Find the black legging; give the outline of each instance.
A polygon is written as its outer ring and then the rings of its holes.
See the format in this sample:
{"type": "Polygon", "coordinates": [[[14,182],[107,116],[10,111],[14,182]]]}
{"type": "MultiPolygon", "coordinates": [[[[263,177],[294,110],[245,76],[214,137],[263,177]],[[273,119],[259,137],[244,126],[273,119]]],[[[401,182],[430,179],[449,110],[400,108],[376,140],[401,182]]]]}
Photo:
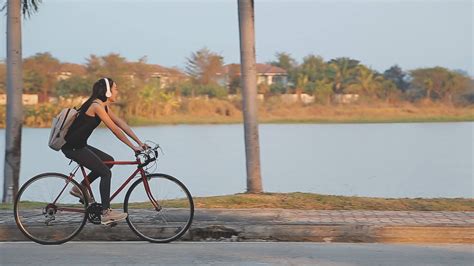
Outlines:
{"type": "MultiPolygon", "coordinates": [[[[95,180],[100,176],[101,177],[100,184],[100,190],[102,207],[104,210],[110,208],[110,195],[111,175],[111,171],[112,165],[107,165],[102,162],[105,161],[114,161],[113,157],[106,153],[100,150],[89,145],[85,146],[87,147],[76,149],[64,149],[62,150],[66,157],[70,159],[91,170],[91,172],[88,176],[88,179],[91,184],[95,180]]],[[[85,179],[80,183],[85,186],[85,179]]]]}

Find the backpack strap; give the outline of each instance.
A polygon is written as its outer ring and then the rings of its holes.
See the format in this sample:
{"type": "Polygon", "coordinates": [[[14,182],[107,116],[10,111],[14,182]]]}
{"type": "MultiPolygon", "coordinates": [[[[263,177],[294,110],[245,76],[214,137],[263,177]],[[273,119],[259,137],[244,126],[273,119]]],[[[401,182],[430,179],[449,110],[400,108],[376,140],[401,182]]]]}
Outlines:
{"type": "MultiPolygon", "coordinates": [[[[105,109],[108,114],[108,107],[109,106],[105,105],[105,109]]],[[[95,103],[100,105],[100,103],[99,103],[94,100],[92,103],[95,103]]]]}

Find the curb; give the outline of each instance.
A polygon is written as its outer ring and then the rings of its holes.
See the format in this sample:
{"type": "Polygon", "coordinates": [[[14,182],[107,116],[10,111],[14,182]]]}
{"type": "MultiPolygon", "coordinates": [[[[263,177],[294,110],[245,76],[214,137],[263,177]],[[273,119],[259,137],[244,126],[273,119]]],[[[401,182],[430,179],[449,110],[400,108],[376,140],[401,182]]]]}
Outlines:
{"type": "MultiPolygon", "coordinates": [[[[387,226],[356,224],[314,224],[308,225],[286,224],[226,224],[222,225],[210,224],[194,224],[182,238],[183,241],[224,241],[228,242],[247,241],[267,241],[318,242],[373,243],[455,243],[470,244],[474,243],[474,227],[470,226],[387,226]]],[[[126,223],[111,228],[106,226],[87,224],[83,229],[73,240],[77,241],[135,241],[140,240],[130,229],[126,223]]],[[[15,225],[0,225],[0,241],[29,241],[15,225]]]]}
{"type": "MultiPolygon", "coordinates": [[[[228,242],[247,241],[337,242],[356,243],[451,243],[474,244],[474,212],[418,211],[385,211],[301,210],[279,209],[196,209],[192,226],[189,230],[180,240],[185,241],[224,241],[228,242]]],[[[73,240],[78,241],[136,241],[141,239],[133,233],[125,221],[115,227],[111,227],[87,223],[83,229],[73,240]]],[[[11,210],[0,211],[0,241],[29,241],[17,227],[11,210]]]]}

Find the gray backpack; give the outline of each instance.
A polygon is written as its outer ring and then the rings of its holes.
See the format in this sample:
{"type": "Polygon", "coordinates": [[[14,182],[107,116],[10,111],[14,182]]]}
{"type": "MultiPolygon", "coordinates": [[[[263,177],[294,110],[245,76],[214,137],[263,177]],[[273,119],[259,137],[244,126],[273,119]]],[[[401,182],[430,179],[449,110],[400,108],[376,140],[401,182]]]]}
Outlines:
{"type": "Polygon", "coordinates": [[[66,142],[65,137],[70,127],[78,115],[80,113],[76,109],[72,108],[65,108],[54,118],[53,118],[51,130],[49,138],[48,146],[54,150],[59,151],[63,147],[66,142]]]}

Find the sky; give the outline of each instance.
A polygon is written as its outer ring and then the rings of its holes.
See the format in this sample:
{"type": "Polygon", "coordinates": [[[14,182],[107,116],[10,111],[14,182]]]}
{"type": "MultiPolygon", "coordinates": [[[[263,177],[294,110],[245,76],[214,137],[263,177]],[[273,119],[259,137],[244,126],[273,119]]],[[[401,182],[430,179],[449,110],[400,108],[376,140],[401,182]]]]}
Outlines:
{"type": "MultiPolygon", "coordinates": [[[[396,64],[406,70],[424,67],[440,66],[455,70],[462,70],[474,75],[473,56],[473,0],[420,0],[416,1],[398,0],[306,0],[255,0],[256,56],[259,64],[274,60],[277,52],[288,52],[299,62],[309,54],[318,55],[328,60],[339,57],[351,57],[376,70],[381,72],[396,64]]],[[[187,56],[204,47],[223,56],[225,63],[238,63],[240,59],[237,4],[237,0],[87,0],[43,0],[39,12],[23,22],[23,58],[39,52],[49,52],[61,61],[84,64],[90,54],[101,55],[119,53],[132,62],[146,55],[148,63],[184,68],[187,56]]],[[[6,35],[0,39],[0,58],[6,58],[6,35]]],[[[0,20],[0,28],[6,32],[6,16],[0,20]]]]}

